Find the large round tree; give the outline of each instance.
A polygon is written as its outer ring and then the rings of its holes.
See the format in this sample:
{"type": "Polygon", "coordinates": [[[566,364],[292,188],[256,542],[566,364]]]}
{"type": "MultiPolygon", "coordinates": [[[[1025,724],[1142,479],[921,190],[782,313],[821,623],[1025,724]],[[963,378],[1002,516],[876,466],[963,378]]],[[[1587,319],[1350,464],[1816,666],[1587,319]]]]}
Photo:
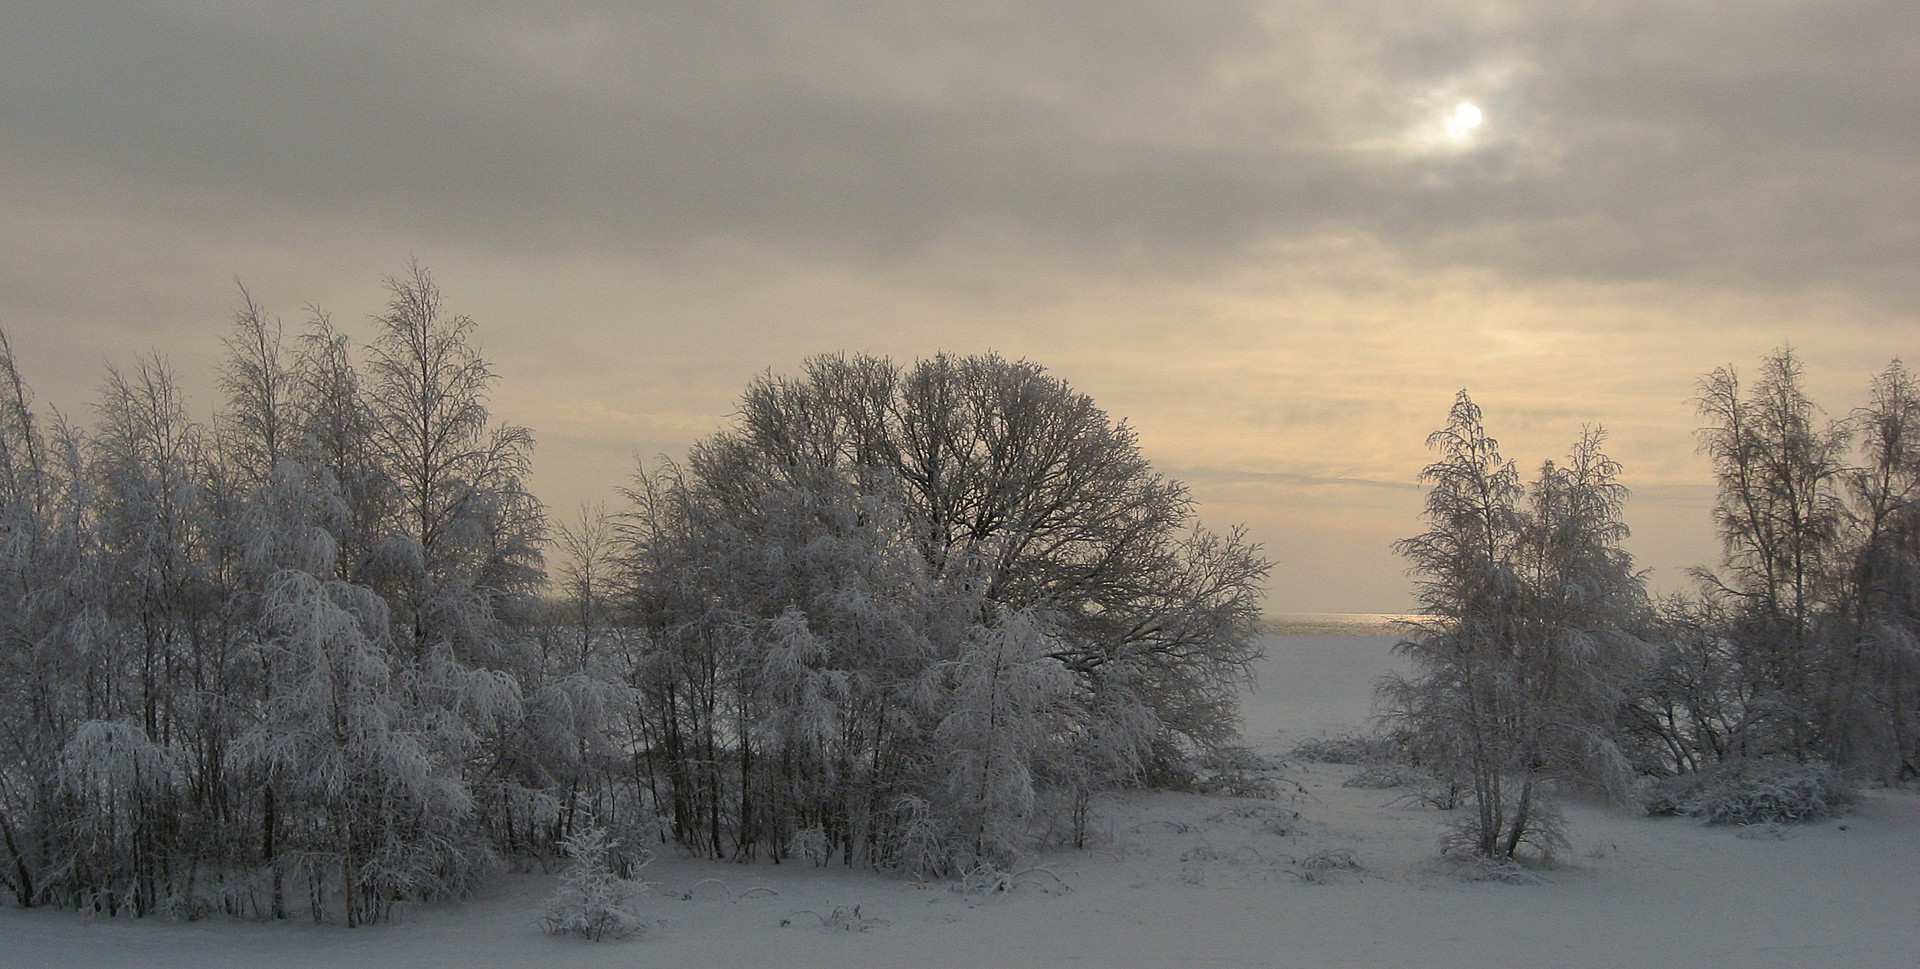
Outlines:
{"type": "MultiPolygon", "coordinates": [[[[696,445],[687,462],[643,482],[632,519],[636,587],[668,668],[714,672],[712,679],[657,680],[661,703],[682,710],[693,698],[733,712],[732,728],[694,716],[657,724],[662,742],[698,738],[701,756],[683,755],[682,780],[723,748],[737,759],[795,757],[790,729],[818,737],[819,719],[796,718],[791,704],[831,694],[842,737],[858,732],[868,744],[831,753],[842,765],[937,762],[959,723],[1030,733],[1026,763],[973,765],[976,803],[955,806],[955,816],[981,817],[988,791],[1055,785],[1080,793],[1139,767],[1150,754],[1221,743],[1234,736],[1236,687],[1258,653],[1254,630],[1266,563],[1237,529],[1222,536],[1197,527],[1186,486],[1153,471],[1131,429],[1040,366],[994,356],[939,356],[907,366],[868,356],[816,356],[795,376],[764,375],[749,385],[732,426],[696,445]],[[965,695],[997,702],[1024,689],[1023,714],[962,715],[950,707],[965,695]],[[996,687],[959,689],[963,670],[1027,678],[996,687]],[[795,665],[827,675],[812,692],[794,687],[795,665]],[[793,637],[803,629],[809,645],[796,662],[793,637]],[[1017,615],[1021,635],[1011,638],[1000,628],[1017,615]]],[[[755,770],[737,763],[737,781],[705,791],[681,807],[704,806],[697,837],[719,852],[718,827],[781,828],[779,818],[755,818],[755,770]],[[738,807],[731,826],[711,809],[723,800],[738,807]]],[[[853,783],[872,808],[957,787],[950,778],[879,791],[896,773],[853,783]]],[[[828,792],[822,827],[861,827],[842,792],[828,792]]],[[[1007,750],[999,737],[973,749],[1007,750]]],[[[1008,830],[1001,818],[974,830],[1008,830]]]]}

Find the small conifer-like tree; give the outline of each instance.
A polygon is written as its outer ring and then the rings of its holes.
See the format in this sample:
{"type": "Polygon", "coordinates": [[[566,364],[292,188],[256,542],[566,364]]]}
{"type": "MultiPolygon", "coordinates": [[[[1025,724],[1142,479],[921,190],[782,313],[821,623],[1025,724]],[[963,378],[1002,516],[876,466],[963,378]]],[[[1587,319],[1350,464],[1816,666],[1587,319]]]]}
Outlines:
{"type": "Polygon", "coordinates": [[[549,902],[544,920],[549,935],[578,934],[594,942],[630,937],[643,931],[647,923],[639,908],[649,884],[618,873],[613,862],[614,845],[604,827],[589,825],[579,829],[561,845],[570,860],[559,885],[549,902]]]}

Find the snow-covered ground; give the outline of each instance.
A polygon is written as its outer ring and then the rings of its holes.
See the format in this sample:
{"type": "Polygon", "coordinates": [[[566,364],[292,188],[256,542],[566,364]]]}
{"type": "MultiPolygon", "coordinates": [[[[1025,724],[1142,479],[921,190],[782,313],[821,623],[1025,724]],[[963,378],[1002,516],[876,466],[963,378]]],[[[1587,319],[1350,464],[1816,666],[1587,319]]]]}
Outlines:
{"type": "MultiPolygon", "coordinates": [[[[1573,848],[1534,885],[1469,880],[1434,856],[1442,814],[1392,803],[1396,792],[1343,788],[1352,766],[1292,765],[1275,800],[1157,793],[1112,800],[1101,807],[1097,848],[1044,854],[1006,891],[960,891],[844,869],[714,863],[664,856],[646,871],[657,887],[649,907],[659,926],[641,940],[597,944],[545,936],[536,924],[553,878],[510,875],[472,902],[407,911],[397,923],[357,929],[302,924],[99,920],[61,912],[0,909],[0,967],[246,967],[1037,966],[1886,967],[1920,966],[1920,794],[1872,791],[1850,817],[1772,834],[1641,818],[1629,810],[1575,804],[1569,813],[1573,848]],[[1319,882],[1300,877],[1315,858],[1354,860],[1364,871],[1331,871],[1319,882]]],[[[1266,755],[1280,755],[1301,738],[1365,725],[1374,677],[1393,666],[1389,638],[1277,635],[1245,712],[1247,742],[1266,755]]]]}

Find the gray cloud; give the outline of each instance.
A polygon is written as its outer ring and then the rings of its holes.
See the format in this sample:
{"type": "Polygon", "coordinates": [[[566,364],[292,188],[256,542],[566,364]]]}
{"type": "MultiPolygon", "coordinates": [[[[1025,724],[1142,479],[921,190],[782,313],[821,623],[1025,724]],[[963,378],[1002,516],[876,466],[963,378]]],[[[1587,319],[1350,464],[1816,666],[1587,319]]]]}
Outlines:
{"type": "Polygon", "coordinates": [[[225,4],[47,5],[12,12],[0,48],[6,154],[13,177],[50,179],[84,165],[127,187],[125,201],[173,218],[205,199],[246,200],[292,221],[324,212],[425,239],[458,239],[503,251],[567,248],[672,252],[704,239],[739,237],[864,260],[900,258],[982,225],[1016,233],[1071,259],[1229,259],[1264,239],[1367,233],[1420,258],[1526,275],[1619,280],[1677,278],[1740,285],[1836,281],[1911,301],[1920,177],[1914,7],[1905,3],[1852,0],[1798,5],[1654,4],[1402,5],[1085,3],[1067,4],[512,4],[262,8],[225,4]],[[1483,142],[1473,150],[1421,152],[1393,142],[1452,97],[1477,97],[1489,111],[1483,142]]]}

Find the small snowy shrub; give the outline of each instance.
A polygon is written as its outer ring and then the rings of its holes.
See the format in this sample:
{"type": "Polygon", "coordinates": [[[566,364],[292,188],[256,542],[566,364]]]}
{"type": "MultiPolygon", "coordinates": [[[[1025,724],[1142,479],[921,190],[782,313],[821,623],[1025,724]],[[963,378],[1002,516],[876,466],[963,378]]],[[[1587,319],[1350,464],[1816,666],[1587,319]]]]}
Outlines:
{"type": "Polygon", "coordinates": [[[1464,882],[1489,882],[1512,885],[1544,885],[1553,883],[1553,878],[1528,868],[1512,857],[1496,859],[1483,857],[1460,855],[1455,871],[1464,882]]]}
{"type": "Polygon", "coordinates": [[[1342,786],[1348,788],[1378,790],[1429,785],[1433,784],[1433,777],[1410,766],[1395,764],[1375,764],[1363,768],[1343,782],[1342,786]]]}
{"type": "Polygon", "coordinates": [[[823,828],[817,824],[794,833],[787,847],[786,856],[791,859],[802,859],[818,867],[826,865],[832,854],[832,845],[823,828]]]}
{"type": "Polygon", "coordinates": [[[645,929],[647,921],[639,912],[639,903],[650,886],[646,882],[616,876],[612,866],[612,847],[604,828],[588,826],[561,844],[571,861],[548,905],[544,923],[549,934],[580,934],[593,941],[624,938],[637,934],[645,929]]]}
{"type": "Polygon", "coordinates": [[[861,905],[842,905],[836,906],[828,913],[824,914],[811,910],[798,910],[780,922],[782,928],[793,926],[800,915],[809,915],[816,919],[821,928],[847,932],[864,932],[876,926],[886,926],[892,924],[888,920],[864,916],[861,905]]]}
{"type": "Polygon", "coordinates": [[[1283,817],[1269,817],[1260,822],[1260,830],[1268,834],[1280,837],[1288,837],[1301,833],[1298,823],[1299,816],[1296,811],[1291,818],[1283,817]]]}
{"type": "Polygon", "coordinates": [[[900,798],[895,807],[897,830],[894,842],[885,851],[883,865],[919,879],[945,877],[957,868],[950,850],[950,826],[934,813],[928,800],[910,794],[900,798]]]}
{"type": "Polygon", "coordinates": [[[1295,760],[1314,763],[1365,765],[1391,762],[1405,759],[1405,753],[1390,738],[1375,734],[1344,734],[1309,738],[1296,744],[1288,754],[1295,760]]]}
{"type": "Polygon", "coordinates": [[[1207,751],[1197,759],[1195,777],[1191,786],[1197,793],[1262,798],[1277,797],[1278,788],[1271,774],[1275,767],[1250,749],[1243,746],[1226,746],[1207,751]]]}
{"type": "Polygon", "coordinates": [[[1363,879],[1367,871],[1350,850],[1345,848],[1322,848],[1292,862],[1291,868],[1294,874],[1303,881],[1314,884],[1327,884],[1344,878],[1363,879]]]}
{"type": "Polygon", "coordinates": [[[964,896],[973,897],[1008,894],[1025,885],[1035,886],[1044,894],[1067,894],[1072,890],[1047,864],[1010,871],[991,864],[983,864],[961,874],[959,879],[949,884],[949,890],[964,896]]]}
{"type": "Polygon", "coordinates": [[[1841,772],[1828,764],[1769,759],[1732,760],[1705,771],[1665,779],[1655,784],[1644,806],[1650,815],[1681,815],[1699,818],[1711,824],[1769,824],[1807,822],[1839,814],[1854,798],[1854,789],[1841,772]]]}

